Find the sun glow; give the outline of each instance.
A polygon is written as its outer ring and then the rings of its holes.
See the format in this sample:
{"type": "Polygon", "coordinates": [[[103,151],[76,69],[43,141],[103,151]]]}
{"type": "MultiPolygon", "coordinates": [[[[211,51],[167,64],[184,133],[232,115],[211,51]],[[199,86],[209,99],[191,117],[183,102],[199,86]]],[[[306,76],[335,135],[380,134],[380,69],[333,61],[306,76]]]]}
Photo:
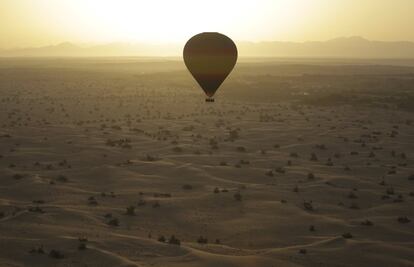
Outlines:
{"type": "Polygon", "coordinates": [[[309,11],[308,4],[302,4],[302,0],[212,0],[206,1],[184,0],[153,0],[149,1],[133,0],[76,0],[66,1],[38,0],[31,3],[37,14],[44,14],[33,18],[54,32],[55,37],[64,34],[72,39],[88,42],[135,41],[158,42],[182,42],[198,32],[213,31],[224,32],[236,39],[243,40],[271,40],[288,32],[303,21],[304,13],[309,11]]]}
{"type": "Polygon", "coordinates": [[[40,10],[51,10],[52,21],[60,21],[53,27],[58,31],[64,28],[65,32],[77,37],[91,41],[115,41],[119,40],[126,41],[174,42],[183,40],[200,31],[222,31],[241,32],[243,27],[248,22],[243,19],[250,17],[249,13],[255,6],[252,1],[224,1],[218,0],[202,1],[189,1],[183,0],[179,1],[153,0],[149,1],[125,0],[88,0],[54,1],[40,0],[41,4],[36,4],[40,10]],[[64,9],[66,14],[57,13],[57,9],[64,9]]]}
{"type": "Polygon", "coordinates": [[[156,43],[160,42],[181,43],[197,33],[209,31],[216,31],[224,33],[237,41],[268,41],[273,40],[290,41],[325,40],[342,36],[360,35],[369,39],[380,40],[414,40],[414,32],[412,28],[414,18],[411,13],[414,8],[414,0],[398,0],[394,1],[384,0],[299,0],[0,0],[0,48],[23,46],[39,46],[67,41],[79,43],[138,42],[156,43]]]}

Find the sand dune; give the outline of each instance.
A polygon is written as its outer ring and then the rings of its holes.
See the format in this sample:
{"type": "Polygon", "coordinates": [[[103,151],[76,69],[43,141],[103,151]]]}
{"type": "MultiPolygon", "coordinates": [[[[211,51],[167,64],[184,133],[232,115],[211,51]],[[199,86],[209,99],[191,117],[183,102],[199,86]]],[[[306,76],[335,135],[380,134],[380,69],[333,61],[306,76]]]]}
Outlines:
{"type": "MultiPolygon", "coordinates": [[[[141,75],[116,69],[116,63],[108,67],[67,67],[60,69],[41,62],[35,68],[30,61],[26,67],[1,68],[0,76],[0,266],[306,266],[414,266],[413,150],[414,146],[413,113],[400,108],[349,104],[327,105],[304,104],[296,99],[283,99],[276,101],[233,97],[234,87],[240,86],[240,92],[248,92],[250,84],[241,82],[248,77],[240,68],[214,104],[206,104],[201,93],[188,77],[178,73],[141,75]],[[179,239],[180,245],[167,243],[172,235],[179,239]],[[158,241],[163,236],[167,242],[158,241]]],[[[260,73],[252,82],[266,82],[260,73]]]]}

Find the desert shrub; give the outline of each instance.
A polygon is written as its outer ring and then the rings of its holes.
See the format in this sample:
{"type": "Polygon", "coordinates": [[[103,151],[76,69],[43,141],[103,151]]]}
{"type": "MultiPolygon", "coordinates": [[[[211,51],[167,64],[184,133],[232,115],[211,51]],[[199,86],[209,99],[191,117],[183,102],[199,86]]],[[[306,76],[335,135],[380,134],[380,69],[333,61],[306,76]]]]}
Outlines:
{"type": "Polygon", "coordinates": [[[353,199],[357,199],[358,198],[356,194],[352,191],[348,194],[348,198],[353,199]]]}
{"type": "Polygon", "coordinates": [[[62,182],[68,182],[69,179],[65,176],[63,175],[59,175],[56,179],[57,181],[62,182]]]}
{"type": "Polygon", "coordinates": [[[173,234],[168,241],[169,244],[178,245],[182,244],[181,243],[179,239],[177,239],[173,234]]]}
{"type": "Polygon", "coordinates": [[[184,184],[182,187],[183,190],[192,190],[193,189],[192,185],[188,184],[184,184]]]}
{"type": "Polygon", "coordinates": [[[208,239],[203,237],[204,236],[200,236],[197,240],[197,243],[202,244],[207,244],[208,243],[208,239]]]}
{"type": "Polygon", "coordinates": [[[19,180],[24,178],[24,175],[20,174],[17,174],[13,175],[13,178],[17,180],[19,180]]]}
{"type": "Polygon", "coordinates": [[[351,233],[345,233],[341,236],[346,239],[350,239],[354,237],[353,236],[351,233]]]}
{"type": "Polygon", "coordinates": [[[328,160],[326,164],[328,166],[333,166],[334,164],[331,158],[328,158],[328,160]]]}
{"type": "Polygon", "coordinates": [[[98,203],[96,199],[94,199],[96,198],[92,196],[88,198],[88,201],[89,205],[95,206],[99,204],[98,203]]]}
{"type": "Polygon", "coordinates": [[[246,148],[242,146],[240,146],[235,149],[239,152],[246,152],[246,148]]]}
{"type": "Polygon", "coordinates": [[[310,160],[313,161],[318,161],[317,155],[314,153],[312,153],[311,156],[310,160]]]}
{"type": "Polygon", "coordinates": [[[35,253],[40,254],[45,254],[45,250],[44,252],[43,246],[41,246],[37,248],[32,248],[29,252],[33,254],[35,253]]]}
{"type": "Polygon", "coordinates": [[[144,161],[153,162],[158,160],[160,159],[154,156],[150,155],[147,154],[144,159],[144,161]]]}
{"type": "Polygon", "coordinates": [[[162,234],[158,239],[159,242],[165,243],[166,241],[166,239],[162,234]]]}
{"type": "Polygon", "coordinates": [[[315,175],[311,172],[310,173],[309,172],[307,176],[308,180],[314,180],[315,179],[315,175]]]}
{"type": "Polygon", "coordinates": [[[298,153],[294,152],[292,152],[292,154],[291,152],[289,156],[293,158],[298,158],[299,157],[298,153]]]}
{"type": "Polygon", "coordinates": [[[242,196],[240,192],[236,192],[234,195],[234,199],[237,201],[241,201],[242,200],[242,196]]]}
{"type": "Polygon", "coordinates": [[[327,149],[325,145],[323,144],[319,144],[315,145],[316,148],[322,150],[326,150],[327,149]]]}
{"type": "Polygon", "coordinates": [[[299,192],[299,188],[296,184],[292,191],[296,193],[298,193],[299,192]]]}
{"type": "Polygon", "coordinates": [[[361,222],[361,225],[366,226],[373,226],[374,225],[373,222],[372,222],[369,220],[365,220],[361,222]]]}
{"type": "Polygon", "coordinates": [[[344,169],[346,171],[351,171],[351,168],[349,166],[345,166],[344,169]]]}
{"type": "Polygon", "coordinates": [[[398,218],[398,222],[403,224],[410,223],[411,221],[408,217],[404,216],[398,218]]]}
{"type": "Polygon", "coordinates": [[[106,223],[110,226],[115,226],[115,227],[119,226],[119,220],[117,218],[113,218],[106,223]]]}
{"type": "Polygon", "coordinates": [[[126,208],[126,215],[130,216],[134,216],[135,214],[135,208],[134,206],[130,206],[126,208]]]}
{"type": "Polygon", "coordinates": [[[276,172],[280,174],[285,174],[286,171],[283,167],[279,167],[275,169],[276,172]]]}
{"type": "Polygon", "coordinates": [[[309,211],[313,211],[314,209],[313,204],[310,200],[310,202],[306,202],[306,200],[303,204],[304,208],[309,211]]]}
{"type": "Polygon", "coordinates": [[[307,254],[307,250],[305,249],[300,249],[299,252],[301,254],[307,254]]]}
{"type": "Polygon", "coordinates": [[[387,187],[386,194],[390,195],[394,195],[395,193],[394,188],[390,187],[388,189],[387,187]]]}
{"type": "Polygon", "coordinates": [[[61,252],[57,250],[53,249],[49,252],[49,256],[52,258],[57,259],[62,259],[64,258],[64,254],[61,252]]]}

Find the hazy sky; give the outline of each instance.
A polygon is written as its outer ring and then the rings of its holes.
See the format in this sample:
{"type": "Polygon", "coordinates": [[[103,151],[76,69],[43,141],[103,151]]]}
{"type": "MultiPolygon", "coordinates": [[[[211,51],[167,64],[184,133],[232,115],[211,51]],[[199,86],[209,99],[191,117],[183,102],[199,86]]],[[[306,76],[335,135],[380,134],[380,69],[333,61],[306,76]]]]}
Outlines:
{"type": "Polygon", "coordinates": [[[294,41],[325,40],[337,37],[358,35],[375,40],[405,40],[414,41],[414,0],[204,0],[35,0],[0,0],[0,47],[4,48],[48,45],[66,41],[78,43],[127,42],[183,42],[196,33],[207,31],[217,31],[222,32],[237,40],[261,41],[266,40],[294,41]]]}

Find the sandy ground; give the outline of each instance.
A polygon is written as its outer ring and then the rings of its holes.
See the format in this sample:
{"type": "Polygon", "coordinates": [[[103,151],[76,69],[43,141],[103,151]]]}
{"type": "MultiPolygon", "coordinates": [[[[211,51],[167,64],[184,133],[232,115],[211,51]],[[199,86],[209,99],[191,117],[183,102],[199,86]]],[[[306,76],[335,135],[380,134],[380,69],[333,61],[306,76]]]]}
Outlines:
{"type": "Polygon", "coordinates": [[[207,103],[199,91],[156,90],[140,87],[135,80],[126,81],[105,77],[101,74],[84,74],[65,72],[47,75],[41,70],[1,70],[0,124],[0,266],[184,266],[264,266],[414,266],[414,166],[414,130],[413,113],[380,109],[347,106],[335,107],[311,107],[292,105],[288,103],[246,103],[218,97],[215,104],[207,103]],[[180,245],[167,243],[173,234],[180,241],[180,245]],[[167,242],[158,241],[163,235],[167,242]]]}

